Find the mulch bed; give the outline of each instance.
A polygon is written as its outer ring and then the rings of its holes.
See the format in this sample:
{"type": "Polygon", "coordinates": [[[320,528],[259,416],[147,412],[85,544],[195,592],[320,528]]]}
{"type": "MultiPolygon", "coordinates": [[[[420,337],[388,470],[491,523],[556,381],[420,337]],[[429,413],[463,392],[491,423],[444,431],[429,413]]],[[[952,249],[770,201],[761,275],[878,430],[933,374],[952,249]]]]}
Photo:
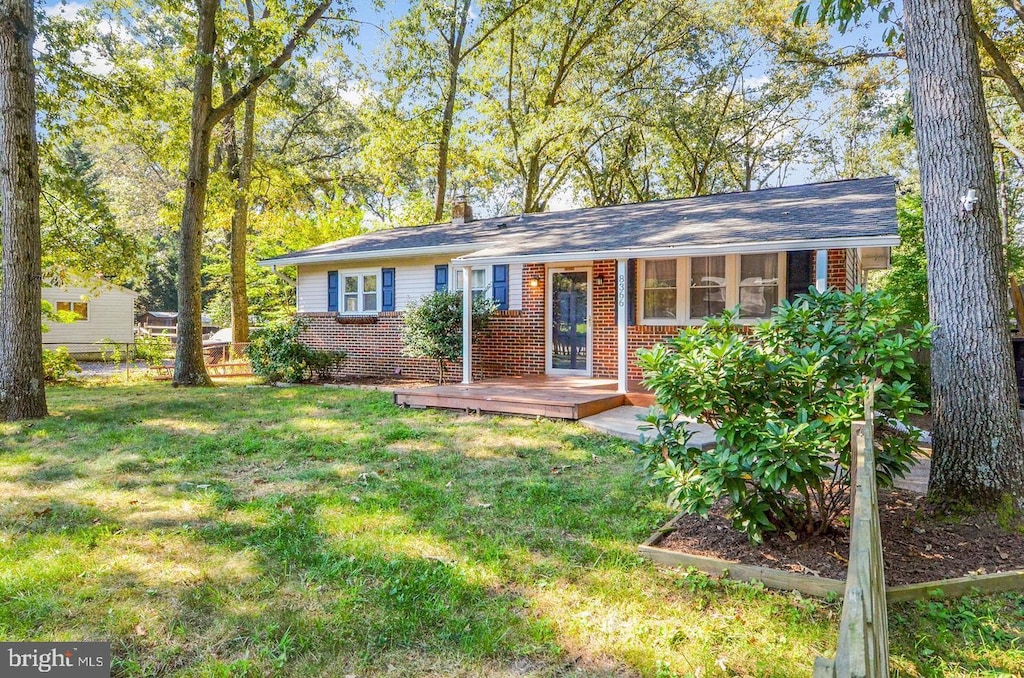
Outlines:
{"type": "MultiPolygon", "coordinates": [[[[920,495],[902,490],[879,490],[879,500],[886,580],[887,585],[910,584],[980,574],[1024,569],[1024,533],[1005,531],[988,519],[976,515],[953,523],[933,516],[920,495]]],[[[785,534],[771,533],[760,546],[751,544],[745,535],[733,529],[724,517],[724,504],[720,503],[712,511],[708,520],[692,515],[680,517],[674,524],[676,530],[666,535],[656,546],[686,553],[841,580],[846,578],[849,547],[849,530],[841,527],[828,535],[795,541],[785,534]]]]}

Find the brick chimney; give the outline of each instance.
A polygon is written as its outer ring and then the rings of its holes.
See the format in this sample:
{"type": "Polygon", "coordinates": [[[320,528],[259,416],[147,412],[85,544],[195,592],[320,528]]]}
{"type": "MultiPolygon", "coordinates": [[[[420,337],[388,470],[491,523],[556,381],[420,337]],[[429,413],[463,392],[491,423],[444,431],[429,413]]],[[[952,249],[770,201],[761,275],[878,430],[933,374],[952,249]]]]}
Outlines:
{"type": "Polygon", "coordinates": [[[473,221],[472,209],[467,200],[467,196],[463,194],[455,196],[452,211],[452,224],[460,224],[473,221]]]}

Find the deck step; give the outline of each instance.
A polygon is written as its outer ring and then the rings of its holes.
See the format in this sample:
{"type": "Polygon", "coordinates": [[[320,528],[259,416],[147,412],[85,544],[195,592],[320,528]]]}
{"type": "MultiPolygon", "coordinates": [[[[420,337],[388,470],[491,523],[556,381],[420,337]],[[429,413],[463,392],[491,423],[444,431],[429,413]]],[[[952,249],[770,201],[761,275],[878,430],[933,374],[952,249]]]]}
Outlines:
{"type": "Polygon", "coordinates": [[[499,389],[470,389],[453,386],[394,391],[394,401],[396,405],[420,408],[426,407],[466,411],[548,417],[575,421],[622,405],[626,398],[622,393],[577,390],[553,391],[544,390],[502,393],[499,389]]]}

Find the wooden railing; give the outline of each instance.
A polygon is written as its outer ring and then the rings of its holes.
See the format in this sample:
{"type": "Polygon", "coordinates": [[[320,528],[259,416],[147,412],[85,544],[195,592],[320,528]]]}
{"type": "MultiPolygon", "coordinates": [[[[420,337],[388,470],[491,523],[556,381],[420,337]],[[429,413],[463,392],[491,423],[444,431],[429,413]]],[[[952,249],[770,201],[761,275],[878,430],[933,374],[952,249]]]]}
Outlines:
{"type": "Polygon", "coordinates": [[[873,387],[866,398],[864,421],[854,422],[851,437],[851,514],[849,564],[837,651],[834,659],[816,658],[813,678],[876,678],[888,676],[888,639],[886,594],[878,504],[874,450],[873,387]]]}

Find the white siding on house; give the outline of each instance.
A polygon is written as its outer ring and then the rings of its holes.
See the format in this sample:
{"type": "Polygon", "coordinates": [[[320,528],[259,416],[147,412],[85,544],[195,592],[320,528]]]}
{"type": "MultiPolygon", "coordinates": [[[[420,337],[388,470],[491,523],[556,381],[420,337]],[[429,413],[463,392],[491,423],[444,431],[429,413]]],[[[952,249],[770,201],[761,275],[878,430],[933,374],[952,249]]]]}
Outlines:
{"type": "Polygon", "coordinates": [[[120,287],[107,285],[94,289],[73,286],[61,288],[43,287],[42,299],[51,303],[56,308],[57,302],[88,302],[89,320],[67,323],[58,323],[48,319],[43,321],[50,331],[43,333],[43,347],[47,349],[65,346],[73,353],[86,353],[98,351],[101,343],[106,340],[124,344],[134,342],[134,308],[136,293],[120,287]]]}
{"type": "Polygon", "coordinates": [[[298,312],[327,312],[327,271],[336,270],[336,265],[328,264],[315,264],[298,267],[296,292],[298,312]]]}
{"type": "MultiPolygon", "coordinates": [[[[324,312],[328,311],[327,288],[328,271],[337,270],[342,276],[347,271],[365,272],[386,267],[395,267],[395,311],[403,311],[417,300],[434,291],[435,265],[450,265],[450,260],[442,258],[419,258],[405,260],[399,263],[392,261],[378,262],[354,262],[350,264],[320,264],[299,266],[297,274],[297,312],[324,312]]],[[[518,310],[522,308],[522,264],[511,264],[510,269],[509,309],[518,310]]],[[[455,269],[450,267],[449,284],[454,287],[455,269]]]]}
{"type": "Polygon", "coordinates": [[[509,310],[522,310],[522,305],[523,273],[523,268],[522,264],[509,264],[509,310]]]}

